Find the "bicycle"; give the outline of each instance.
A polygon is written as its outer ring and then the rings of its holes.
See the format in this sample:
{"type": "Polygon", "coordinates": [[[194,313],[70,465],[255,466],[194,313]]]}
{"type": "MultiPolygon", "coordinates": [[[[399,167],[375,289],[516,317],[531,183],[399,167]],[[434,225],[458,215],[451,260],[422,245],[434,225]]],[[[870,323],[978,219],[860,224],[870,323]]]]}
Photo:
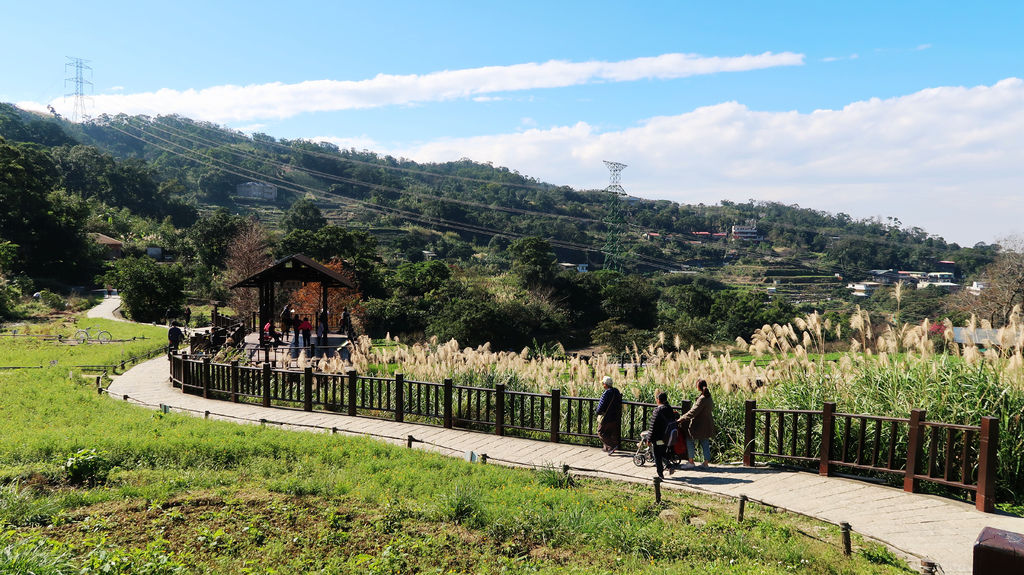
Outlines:
{"type": "Polygon", "coordinates": [[[91,340],[95,340],[101,343],[106,343],[111,341],[112,337],[111,333],[105,330],[99,329],[95,337],[92,336],[92,330],[97,328],[97,326],[92,326],[77,330],[73,338],[80,344],[84,344],[91,340]]]}

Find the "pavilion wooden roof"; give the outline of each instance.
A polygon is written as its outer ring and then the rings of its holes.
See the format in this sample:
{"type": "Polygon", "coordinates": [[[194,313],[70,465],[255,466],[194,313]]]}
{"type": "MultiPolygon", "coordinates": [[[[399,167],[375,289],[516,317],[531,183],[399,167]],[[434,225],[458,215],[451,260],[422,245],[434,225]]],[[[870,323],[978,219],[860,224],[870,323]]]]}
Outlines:
{"type": "Polygon", "coordinates": [[[267,284],[295,281],[319,283],[328,288],[346,287],[356,289],[355,284],[348,278],[316,262],[305,255],[297,254],[278,260],[265,269],[232,285],[229,289],[244,288],[257,288],[267,284]]]}

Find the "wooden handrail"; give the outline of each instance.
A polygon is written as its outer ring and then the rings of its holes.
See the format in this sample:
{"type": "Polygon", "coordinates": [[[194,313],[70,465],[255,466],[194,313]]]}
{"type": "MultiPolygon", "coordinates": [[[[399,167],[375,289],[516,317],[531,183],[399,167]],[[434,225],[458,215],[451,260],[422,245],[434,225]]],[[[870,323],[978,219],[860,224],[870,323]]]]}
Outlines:
{"type": "Polygon", "coordinates": [[[817,461],[818,473],[824,476],[831,475],[836,467],[902,476],[904,491],[917,492],[921,481],[975,492],[976,508],[990,513],[994,509],[995,480],[998,446],[998,426],[996,418],[984,417],[979,426],[927,421],[925,410],[913,410],[907,418],[836,412],[834,403],[825,403],[820,411],[811,410],[759,409],[752,399],[744,405],[744,465],[752,466],[759,457],[787,460],[805,464],[817,461]],[[816,446],[812,445],[816,418],[820,418],[820,433],[816,446]],[[977,457],[977,480],[973,481],[974,453],[977,457]],[[804,444],[804,454],[798,454],[800,442],[804,444]],[[809,457],[814,446],[818,457],[809,457]]]}

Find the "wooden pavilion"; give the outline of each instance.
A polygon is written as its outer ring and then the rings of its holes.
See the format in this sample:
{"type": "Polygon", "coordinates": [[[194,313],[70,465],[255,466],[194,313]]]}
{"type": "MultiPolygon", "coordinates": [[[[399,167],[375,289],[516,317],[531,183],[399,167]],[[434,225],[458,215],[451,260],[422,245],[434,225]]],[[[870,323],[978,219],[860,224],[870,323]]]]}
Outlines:
{"type": "MultiPolygon", "coordinates": [[[[357,288],[350,279],[316,262],[305,255],[296,254],[278,260],[266,268],[232,285],[229,289],[248,288],[257,288],[259,292],[259,324],[255,327],[261,334],[263,326],[275,319],[275,284],[294,284],[319,283],[321,287],[321,309],[327,309],[328,288],[357,288]]],[[[317,325],[322,321],[321,314],[316,314],[317,325]]],[[[325,334],[329,331],[329,326],[324,326],[325,334]]]]}

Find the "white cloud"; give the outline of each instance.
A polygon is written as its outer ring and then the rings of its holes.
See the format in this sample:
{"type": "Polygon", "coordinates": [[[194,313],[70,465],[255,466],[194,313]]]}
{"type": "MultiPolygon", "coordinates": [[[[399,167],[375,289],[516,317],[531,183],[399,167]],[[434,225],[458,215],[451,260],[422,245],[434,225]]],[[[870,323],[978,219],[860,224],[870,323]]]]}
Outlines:
{"type": "Polygon", "coordinates": [[[921,51],[929,49],[933,46],[929,43],[925,43],[917,46],[916,49],[917,51],[921,51]]]}
{"type": "MultiPolygon", "coordinates": [[[[36,102],[28,101],[24,101],[22,102],[16,102],[14,105],[23,110],[41,113],[48,113],[48,110],[45,104],[41,104],[36,102]]],[[[55,106],[60,112],[60,107],[55,106]]]]}
{"type": "Polygon", "coordinates": [[[1019,199],[1024,161],[1024,82],[1013,77],[991,86],[932,88],[901,97],[854,102],[839,110],[817,110],[810,113],[754,111],[734,101],[701,108],[683,114],[652,118],[633,128],[603,134],[587,123],[509,134],[444,140],[389,153],[422,161],[444,161],[467,157],[506,166],[546,181],[586,188],[604,188],[608,175],[600,160],[622,161],[630,166],[622,173],[622,184],[630,194],[648,198],[711,204],[723,199],[776,201],[864,218],[883,214],[967,245],[1023,231],[1024,205],[1019,199]]]}
{"type": "Polygon", "coordinates": [[[151,115],[177,113],[193,118],[224,123],[287,118],[302,113],[333,111],[487,97],[496,93],[549,88],[559,88],[599,82],[629,82],[644,79],[668,79],[725,72],[734,72],[803,64],[803,54],[766,52],[761,54],[735,57],[704,57],[699,55],[675,53],[615,62],[594,61],[582,62],[553,61],[444,71],[421,75],[394,75],[380,74],[373,78],[359,81],[317,80],[291,84],[275,83],[245,86],[227,85],[181,91],[166,89],[146,93],[95,95],[90,110],[91,115],[126,113],[151,115]]]}

